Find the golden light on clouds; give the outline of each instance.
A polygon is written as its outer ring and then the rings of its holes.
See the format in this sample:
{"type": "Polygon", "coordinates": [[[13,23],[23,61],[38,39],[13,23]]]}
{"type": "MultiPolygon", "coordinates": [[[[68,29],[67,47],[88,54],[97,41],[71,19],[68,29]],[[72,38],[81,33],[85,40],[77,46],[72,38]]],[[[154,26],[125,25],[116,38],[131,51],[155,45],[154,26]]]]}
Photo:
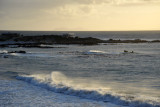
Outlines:
{"type": "Polygon", "coordinates": [[[160,30],[160,0],[0,0],[0,30],[62,30],[60,31],[69,30],[74,30],[78,31],[89,30],[108,30],[106,31],[113,30],[160,30]]]}

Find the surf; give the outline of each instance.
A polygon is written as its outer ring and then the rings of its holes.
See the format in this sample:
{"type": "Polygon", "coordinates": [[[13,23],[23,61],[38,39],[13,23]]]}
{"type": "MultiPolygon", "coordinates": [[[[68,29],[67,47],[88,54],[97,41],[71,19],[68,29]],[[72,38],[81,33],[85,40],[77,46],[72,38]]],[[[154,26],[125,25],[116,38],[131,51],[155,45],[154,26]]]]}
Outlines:
{"type": "Polygon", "coordinates": [[[50,74],[41,74],[23,75],[18,75],[16,78],[16,79],[24,81],[36,86],[41,87],[53,92],[60,93],[68,95],[75,96],[87,99],[99,101],[108,102],[124,106],[135,107],[135,106],[146,107],[159,107],[160,105],[157,98],[156,100],[148,99],[144,100],[144,96],[143,98],[136,98],[136,96],[129,96],[121,94],[119,94],[115,92],[111,92],[110,89],[106,89],[104,92],[103,87],[101,90],[101,87],[97,88],[89,88],[82,84],[77,84],[74,80],[74,79],[69,78],[62,73],[57,71],[55,71],[50,74]]]}

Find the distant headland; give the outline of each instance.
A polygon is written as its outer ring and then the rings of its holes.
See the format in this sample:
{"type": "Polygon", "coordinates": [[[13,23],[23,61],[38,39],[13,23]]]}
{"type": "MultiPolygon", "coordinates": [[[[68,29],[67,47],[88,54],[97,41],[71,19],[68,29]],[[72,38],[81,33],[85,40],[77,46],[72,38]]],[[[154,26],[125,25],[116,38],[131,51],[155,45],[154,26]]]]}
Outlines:
{"type": "MultiPolygon", "coordinates": [[[[116,40],[112,39],[106,40],[102,40],[97,38],[89,37],[81,38],[77,36],[74,35],[74,33],[69,33],[61,35],[42,35],[28,36],[24,36],[18,33],[12,33],[6,32],[8,33],[2,33],[0,36],[0,47],[9,47],[11,45],[16,45],[18,47],[35,47],[42,48],[41,45],[46,45],[59,44],[70,44],[87,45],[96,45],[100,43],[156,43],[154,42],[160,43],[160,40],[156,40],[150,41],[138,39],[132,40],[116,40]]],[[[49,47],[45,47],[43,46],[43,48],[51,48],[49,47]]]]}

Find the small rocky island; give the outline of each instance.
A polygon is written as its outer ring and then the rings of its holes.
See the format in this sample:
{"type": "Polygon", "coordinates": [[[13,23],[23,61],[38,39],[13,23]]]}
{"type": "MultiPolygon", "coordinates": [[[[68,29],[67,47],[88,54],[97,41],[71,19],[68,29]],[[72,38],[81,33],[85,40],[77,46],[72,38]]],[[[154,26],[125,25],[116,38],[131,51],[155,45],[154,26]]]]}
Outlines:
{"type": "Polygon", "coordinates": [[[90,37],[84,38],[80,38],[80,37],[69,34],[57,35],[44,35],[28,36],[24,36],[17,33],[7,33],[5,34],[1,34],[0,37],[0,47],[5,47],[9,45],[18,45],[20,47],[40,47],[40,45],[44,45],[61,44],[72,44],[89,45],[95,45],[99,43],[103,43],[104,41],[99,39],[90,37]]]}
{"type": "Polygon", "coordinates": [[[47,46],[43,46],[43,47],[40,45],[44,45],[61,44],[71,44],[88,45],[96,45],[100,43],[144,43],[151,42],[149,43],[158,42],[160,43],[160,40],[158,40],[150,41],[137,39],[133,40],[115,40],[111,39],[107,40],[103,40],[91,37],[81,38],[77,36],[75,36],[71,34],[55,35],[42,35],[28,36],[24,36],[20,34],[16,33],[4,33],[0,35],[0,47],[9,47],[11,45],[16,45],[16,47],[29,47],[46,48],[51,48],[47,46]]]}

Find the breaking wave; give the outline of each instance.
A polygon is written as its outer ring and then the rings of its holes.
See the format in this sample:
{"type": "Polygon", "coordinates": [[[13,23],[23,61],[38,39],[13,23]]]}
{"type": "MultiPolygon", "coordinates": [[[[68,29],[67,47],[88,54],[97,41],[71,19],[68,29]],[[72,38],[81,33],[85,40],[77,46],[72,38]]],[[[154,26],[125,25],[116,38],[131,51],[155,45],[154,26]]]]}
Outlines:
{"type": "Polygon", "coordinates": [[[98,56],[102,56],[115,55],[121,55],[129,53],[127,54],[131,53],[135,53],[133,52],[128,52],[130,51],[122,52],[110,52],[98,50],[90,50],[88,51],[77,51],[63,52],[59,52],[59,54],[68,55],[89,55],[87,56],[91,55],[92,56],[93,55],[98,56]]]}
{"type": "Polygon", "coordinates": [[[108,52],[96,50],[90,50],[87,52],[84,53],[87,54],[106,54],[108,52]]]}
{"type": "Polygon", "coordinates": [[[52,57],[50,55],[41,53],[28,53],[24,54],[18,53],[12,53],[9,55],[17,56],[30,57],[52,57]]]}
{"type": "Polygon", "coordinates": [[[13,53],[15,52],[12,53],[12,51],[10,52],[6,50],[0,50],[0,55],[6,56],[4,55],[8,56],[12,56],[25,57],[57,57],[55,56],[44,53],[30,53],[32,52],[24,53],[15,53],[17,52],[13,53]]]}
{"type": "Polygon", "coordinates": [[[135,53],[133,51],[131,52],[124,50],[124,52],[110,52],[97,50],[90,50],[84,53],[87,54],[92,54],[90,55],[95,54],[96,55],[97,53],[97,55],[101,54],[114,55],[124,54],[129,53],[135,53]]]}
{"type": "Polygon", "coordinates": [[[5,54],[9,52],[6,50],[0,50],[0,54],[5,54]]]}
{"type": "Polygon", "coordinates": [[[117,94],[112,92],[108,92],[102,93],[101,91],[93,89],[88,89],[80,86],[82,85],[78,84],[75,85],[74,80],[71,79],[62,74],[63,73],[57,72],[53,72],[50,74],[43,74],[25,75],[20,75],[16,77],[16,79],[24,81],[34,85],[37,86],[41,87],[46,89],[57,93],[61,93],[63,94],[77,96],[83,98],[94,100],[98,101],[109,102],[120,105],[134,107],[160,107],[160,103],[158,102],[158,98],[156,101],[152,101],[152,99],[147,100],[143,100],[146,98],[144,97],[140,99],[142,100],[138,100],[134,97],[136,96],[124,96],[126,95],[117,94]]]}

